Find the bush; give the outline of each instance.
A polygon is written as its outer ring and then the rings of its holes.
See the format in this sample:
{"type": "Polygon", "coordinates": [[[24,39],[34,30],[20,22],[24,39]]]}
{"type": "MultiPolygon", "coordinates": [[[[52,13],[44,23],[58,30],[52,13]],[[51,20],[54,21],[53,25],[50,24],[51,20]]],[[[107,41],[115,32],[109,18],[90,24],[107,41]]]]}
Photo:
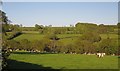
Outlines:
{"type": "Polygon", "coordinates": [[[99,50],[100,48],[99,52],[105,52],[107,54],[118,54],[118,41],[117,41],[113,39],[107,38],[108,39],[103,39],[99,44],[99,50]]]}

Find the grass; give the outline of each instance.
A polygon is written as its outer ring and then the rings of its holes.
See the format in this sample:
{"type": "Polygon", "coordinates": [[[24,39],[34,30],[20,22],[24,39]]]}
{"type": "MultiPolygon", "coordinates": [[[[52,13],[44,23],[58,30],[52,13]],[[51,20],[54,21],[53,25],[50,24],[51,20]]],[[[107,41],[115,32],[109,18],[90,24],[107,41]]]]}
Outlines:
{"type": "Polygon", "coordinates": [[[23,39],[28,39],[29,41],[40,40],[42,38],[43,38],[44,35],[43,35],[36,33],[31,33],[33,34],[29,33],[30,34],[26,33],[28,34],[23,34],[13,39],[19,41],[23,39]]]}
{"type": "Polygon", "coordinates": [[[68,38],[75,37],[82,36],[82,34],[58,34],[57,36],[60,38],[66,38],[64,37],[68,38]]]}
{"type": "Polygon", "coordinates": [[[100,34],[100,36],[104,39],[105,39],[109,36],[111,38],[118,39],[118,35],[116,34],[100,34]]]}
{"type": "MultiPolygon", "coordinates": [[[[28,32],[19,36],[13,39],[18,41],[24,39],[27,39],[31,41],[35,40],[39,40],[45,36],[43,34],[39,34],[38,32],[37,32],[32,31],[28,32]]],[[[61,38],[61,42],[62,40],[67,42],[67,41],[76,39],[76,37],[81,36],[83,35],[81,34],[60,34],[56,35],[60,38],[61,38]]],[[[105,39],[109,36],[111,38],[118,39],[118,35],[116,34],[108,34],[110,35],[104,34],[99,35],[103,38],[101,39],[105,39]]],[[[24,32],[26,32],[25,30],[24,32]]]]}
{"type": "MultiPolygon", "coordinates": [[[[39,40],[45,36],[42,34],[40,34],[36,32],[32,33],[33,32],[28,32],[26,33],[21,35],[13,39],[19,41],[23,39],[27,39],[31,41],[38,40],[39,40]]],[[[57,35],[59,38],[66,39],[73,39],[73,37],[81,36],[81,34],[61,34],[57,35]]]]}
{"type": "Polygon", "coordinates": [[[61,39],[58,41],[62,42],[67,45],[68,44],[72,44],[78,39],[75,37],[70,37],[72,38],[67,38],[61,39]]]}
{"type": "Polygon", "coordinates": [[[45,68],[50,67],[48,68],[57,69],[117,69],[118,67],[118,57],[116,56],[106,56],[103,58],[98,58],[94,55],[88,55],[72,54],[33,54],[25,53],[25,54],[21,52],[19,53],[14,53],[14,54],[12,53],[9,57],[10,60],[14,60],[15,61],[10,61],[9,63],[9,67],[14,69],[16,68],[20,69],[24,69],[28,68],[33,69],[35,66],[32,65],[36,65],[39,66],[35,68],[41,68],[41,66],[45,68]],[[23,63],[20,63],[21,62],[23,63]],[[24,64],[26,65],[23,65],[24,64]],[[27,65],[29,66],[26,66],[27,65]]]}
{"type": "Polygon", "coordinates": [[[22,31],[22,33],[29,33],[30,34],[35,33],[39,33],[39,31],[22,31]]]}

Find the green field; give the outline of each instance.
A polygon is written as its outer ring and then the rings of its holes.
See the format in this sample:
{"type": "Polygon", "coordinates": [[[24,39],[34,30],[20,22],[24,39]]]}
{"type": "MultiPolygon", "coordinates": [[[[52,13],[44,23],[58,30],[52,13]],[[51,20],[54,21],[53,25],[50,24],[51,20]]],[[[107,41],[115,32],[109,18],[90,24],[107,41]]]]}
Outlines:
{"type": "Polygon", "coordinates": [[[103,58],[99,58],[95,55],[89,55],[73,54],[35,54],[34,52],[34,54],[26,52],[15,52],[17,53],[12,53],[9,57],[10,60],[7,62],[10,63],[9,66],[9,68],[14,69],[37,69],[44,68],[59,69],[117,69],[118,67],[118,57],[116,56],[106,56],[103,58]]]}
{"type": "MultiPolygon", "coordinates": [[[[9,56],[9,60],[8,62],[9,68],[18,69],[46,69],[46,68],[49,69],[118,69],[118,57],[116,56],[106,56],[103,58],[99,58],[95,55],[89,55],[73,54],[34,54],[26,52],[15,52],[17,53],[13,53],[9,56]]],[[[39,33],[34,31],[24,31],[23,34],[13,39],[19,41],[23,39],[28,39],[29,41],[40,40],[43,38],[44,38],[45,35],[39,33]]],[[[79,38],[76,38],[83,35],[81,34],[60,34],[56,35],[61,39],[58,41],[61,41],[65,43],[65,44],[72,43],[77,39],[79,38]]],[[[118,35],[116,34],[100,34],[100,35],[102,39],[106,39],[109,35],[109,37],[114,39],[118,39],[118,35]]]]}
{"type": "Polygon", "coordinates": [[[116,34],[100,34],[100,36],[104,39],[108,37],[109,36],[111,38],[118,39],[118,35],[116,34]]]}
{"type": "MultiPolygon", "coordinates": [[[[39,40],[45,36],[42,34],[37,33],[39,32],[30,31],[32,32],[28,32],[19,36],[13,39],[18,41],[24,39],[28,39],[29,41],[38,40],[39,40]]],[[[83,35],[81,34],[59,34],[57,35],[60,39],[61,37],[61,40],[67,41],[76,39],[76,37],[83,35]]],[[[118,35],[116,34],[108,34],[110,35],[104,34],[99,35],[104,39],[108,37],[109,36],[111,38],[118,39],[118,35]]]]}
{"type": "Polygon", "coordinates": [[[43,38],[44,35],[34,33],[30,34],[23,34],[13,39],[18,41],[24,39],[28,39],[30,41],[37,40],[41,40],[39,39],[43,38]]]}
{"type": "MultiPolygon", "coordinates": [[[[38,40],[42,40],[40,39],[44,38],[45,35],[43,34],[39,34],[38,32],[30,31],[31,32],[26,32],[26,33],[19,36],[13,39],[19,41],[23,39],[26,39],[30,41],[38,40]]],[[[76,38],[83,35],[81,34],[60,34],[56,35],[59,36],[57,37],[61,39],[58,41],[60,41],[66,44],[73,43],[75,41],[77,41],[75,40],[79,38],[76,38]]],[[[101,39],[106,39],[109,35],[109,37],[117,40],[118,39],[118,35],[116,34],[108,34],[110,35],[104,34],[99,35],[103,38],[101,39]]]]}

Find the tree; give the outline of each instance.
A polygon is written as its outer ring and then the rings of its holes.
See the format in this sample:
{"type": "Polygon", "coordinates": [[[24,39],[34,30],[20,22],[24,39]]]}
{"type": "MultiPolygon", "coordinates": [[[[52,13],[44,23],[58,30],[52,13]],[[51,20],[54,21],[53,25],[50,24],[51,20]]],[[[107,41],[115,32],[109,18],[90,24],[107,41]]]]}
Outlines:
{"type": "Polygon", "coordinates": [[[28,39],[23,39],[21,40],[20,41],[21,49],[25,50],[29,50],[30,48],[30,41],[26,40],[28,39]]]}
{"type": "Polygon", "coordinates": [[[5,12],[4,12],[0,10],[0,33],[2,33],[2,38],[5,38],[1,40],[3,41],[0,40],[1,43],[2,41],[2,53],[1,51],[2,55],[2,65],[3,71],[7,66],[7,59],[10,54],[9,50],[7,48],[7,44],[5,36],[7,35],[6,32],[9,28],[8,23],[8,19],[5,12]]]}
{"type": "Polygon", "coordinates": [[[2,25],[2,34],[5,34],[6,36],[6,31],[10,30],[9,29],[8,18],[6,15],[6,13],[0,10],[0,22],[2,25]]]}
{"type": "Polygon", "coordinates": [[[108,29],[107,26],[106,28],[104,24],[100,24],[98,28],[98,32],[101,34],[106,33],[108,33],[108,29]]]}
{"type": "Polygon", "coordinates": [[[60,52],[63,53],[67,53],[68,52],[68,48],[66,47],[64,46],[66,45],[62,45],[61,49],[60,47],[60,52]]]}
{"type": "Polygon", "coordinates": [[[42,25],[35,24],[35,26],[36,30],[43,29],[45,27],[42,25]]]}
{"type": "Polygon", "coordinates": [[[38,50],[42,52],[44,51],[45,47],[45,43],[44,42],[40,40],[35,40],[37,41],[31,42],[33,43],[32,48],[32,50],[38,50]]]}
{"type": "Polygon", "coordinates": [[[84,24],[85,23],[81,23],[79,22],[75,25],[77,33],[84,33],[86,28],[84,24]]]}
{"type": "Polygon", "coordinates": [[[45,38],[47,38],[53,40],[58,40],[59,39],[55,33],[53,32],[49,33],[47,33],[45,34],[45,38]]]}
{"type": "Polygon", "coordinates": [[[95,42],[99,42],[101,39],[100,35],[98,33],[94,32],[87,32],[83,34],[81,39],[84,40],[86,40],[94,43],[95,42]]]}
{"type": "Polygon", "coordinates": [[[8,40],[7,43],[8,44],[8,48],[12,49],[13,50],[19,49],[20,47],[20,43],[14,40],[8,40]]]}
{"type": "Polygon", "coordinates": [[[118,42],[117,41],[110,38],[106,38],[108,39],[103,39],[99,44],[99,50],[100,48],[99,52],[104,52],[108,54],[117,54],[118,50],[118,42]]]}
{"type": "Polygon", "coordinates": [[[62,52],[63,53],[65,51],[62,51],[62,47],[64,50],[64,43],[61,41],[57,41],[56,43],[56,47],[55,52],[59,53],[62,52]]]}
{"type": "Polygon", "coordinates": [[[78,53],[82,53],[80,54],[87,53],[85,54],[90,53],[95,53],[95,48],[92,42],[91,42],[87,40],[81,40],[81,38],[78,38],[75,43],[76,47],[75,45],[76,49],[75,47],[76,50],[74,50],[78,53]]]}
{"type": "Polygon", "coordinates": [[[88,23],[81,23],[79,22],[75,25],[77,33],[81,34],[80,33],[82,34],[88,32],[93,32],[97,31],[97,25],[96,24],[88,23]]]}

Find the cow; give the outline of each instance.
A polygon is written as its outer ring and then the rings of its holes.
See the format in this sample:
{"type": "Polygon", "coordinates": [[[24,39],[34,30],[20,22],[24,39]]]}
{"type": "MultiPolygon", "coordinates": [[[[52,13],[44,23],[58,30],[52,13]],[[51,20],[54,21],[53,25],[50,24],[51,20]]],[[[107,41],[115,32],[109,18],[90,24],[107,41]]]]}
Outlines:
{"type": "Polygon", "coordinates": [[[105,53],[98,53],[96,54],[99,58],[104,57],[105,53]]]}

